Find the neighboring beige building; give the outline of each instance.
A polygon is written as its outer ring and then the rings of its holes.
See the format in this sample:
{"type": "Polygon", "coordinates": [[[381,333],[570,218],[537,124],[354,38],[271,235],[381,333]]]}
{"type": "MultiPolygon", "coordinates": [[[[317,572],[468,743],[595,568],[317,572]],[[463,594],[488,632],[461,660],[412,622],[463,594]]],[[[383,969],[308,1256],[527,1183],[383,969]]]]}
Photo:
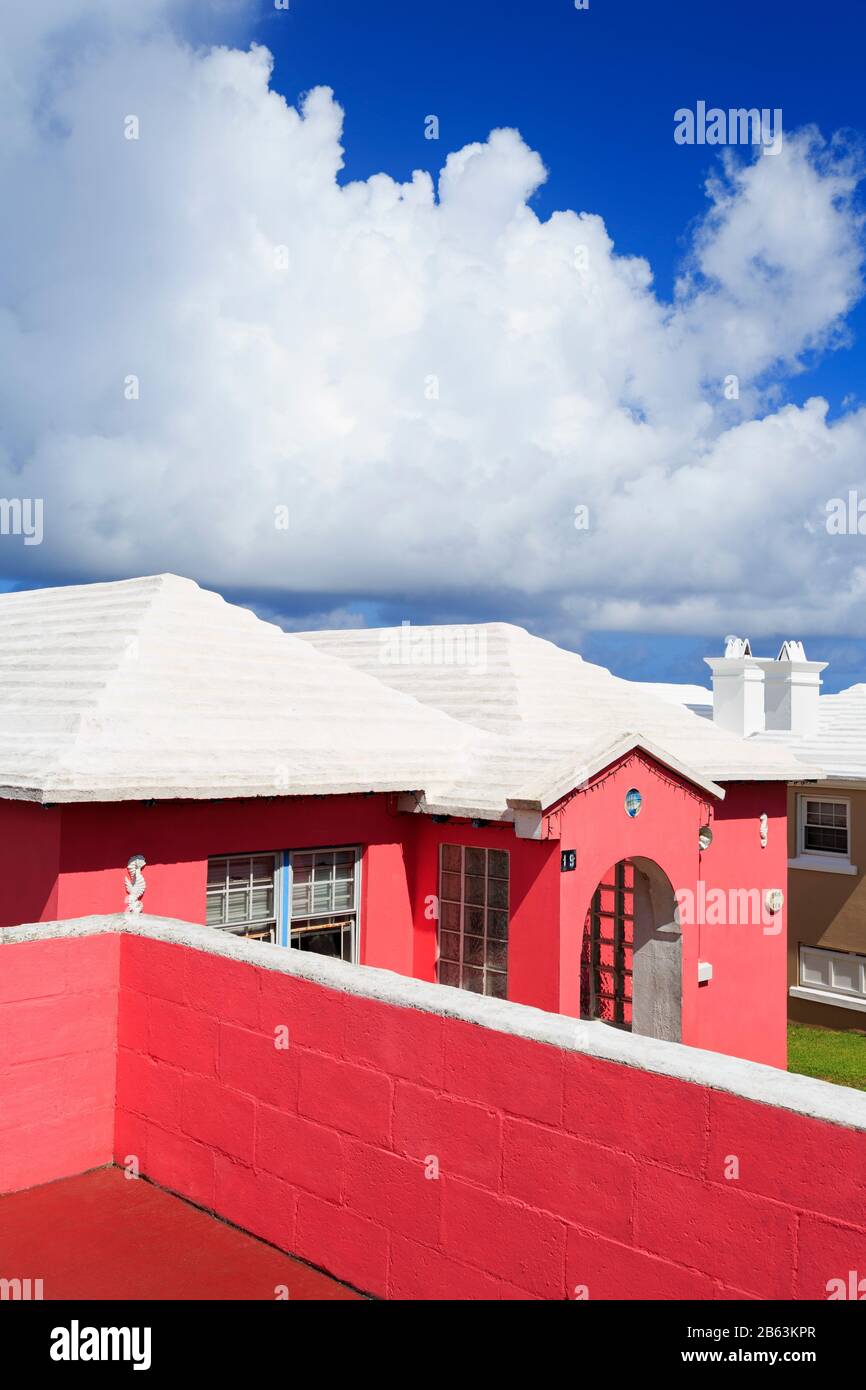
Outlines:
{"type": "Polygon", "coordinates": [[[754,658],[747,640],[729,639],[724,657],[706,659],[713,673],[713,691],[696,686],[650,685],[656,694],[684,705],[732,731],[760,741],[786,742],[804,763],[822,768],[824,779],[791,786],[789,793],[789,866],[788,899],[789,1017],[796,1021],[840,1029],[866,1030],[866,684],[858,684],[836,695],[820,695],[820,673],[827,663],[807,661],[801,643],[785,643],[776,659],[754,658]]]}

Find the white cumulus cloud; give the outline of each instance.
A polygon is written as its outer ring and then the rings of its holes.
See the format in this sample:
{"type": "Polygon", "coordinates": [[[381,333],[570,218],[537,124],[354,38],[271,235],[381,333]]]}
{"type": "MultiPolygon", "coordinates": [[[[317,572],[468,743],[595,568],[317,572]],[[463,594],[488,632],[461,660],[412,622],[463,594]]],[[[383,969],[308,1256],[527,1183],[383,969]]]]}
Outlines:
{"type": "MultiPolygon", "coordinates": [[[[811,130],[787,136],[781,154],[719,164],[671,303],[656,295],[648,262],[617,254],[599,214],[564,210],[541,222],[530,202],[546,176],[542,157],[510,129],[448,154],[437,182],[420,172],[404,185],[381,173],[362,183],[340,183],[342,111],[331,90],[315,88],[295,108],[271,88],[268,51],[190,43],[189,6],[158,0],[121,7],[104,0],[46,1],[0,19],[7,80],[0,80],[0,168],[6,212],[0,232],[0,495],[44,498],[44,544],[35,548],[0,537],[2,571],[45,580],[179,570],[213,586],[308,593],[318,609],[408,593],[469,612],[532,605],[561,636],[591,628],[802,630],[864,633],[864,541],[826,534],[824,506],[863,478],[866,412],[856,408],[829,423],[825,401],[784,404],[784,387],[809,355],[845,343],[845,316],[862,292],[861,227],[853,200],[857,171],[846,154],[811,130]],[[725,399],[725,380],[737,376],[740,399],[725,399]],[[575,528],[576,506],[588,508],[588,528],[575,528]],[[128,116],[137,117],[138,139],[124,138],[128,116]]],[[[237,17],[238,0],[213,0],[202,12],[237,17]]]]}

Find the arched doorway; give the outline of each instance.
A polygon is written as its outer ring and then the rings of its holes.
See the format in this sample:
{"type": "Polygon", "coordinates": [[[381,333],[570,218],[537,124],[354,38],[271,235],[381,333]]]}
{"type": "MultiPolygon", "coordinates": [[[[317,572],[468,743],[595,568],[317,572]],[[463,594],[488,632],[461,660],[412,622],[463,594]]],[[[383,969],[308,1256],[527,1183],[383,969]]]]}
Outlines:
{"type": "Polygon", "coordinates": [[[593,896],[584,927],[581,960],[581,1015],[640,1035],[681,1041],[682,968],[681,937],[673,889],[666,875],[654,861],[638,858],[617,862],[603,877],[593,896]]]}

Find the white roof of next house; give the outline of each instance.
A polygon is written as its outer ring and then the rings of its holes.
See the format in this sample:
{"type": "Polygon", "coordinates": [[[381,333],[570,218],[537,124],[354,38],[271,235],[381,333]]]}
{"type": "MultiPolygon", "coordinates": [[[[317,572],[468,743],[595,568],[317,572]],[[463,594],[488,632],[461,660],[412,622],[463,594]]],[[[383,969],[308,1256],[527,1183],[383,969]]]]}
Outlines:
{"type": "Polygon", "coordinates": [[[459,724],[358,674],[347,675],[345,665],[189,580],[167,575],[119,582],[21,592],[0,596],[0,794],[49,802],[328,793],[402,789],[450,780],[472,738],[459,724]]]}
{"type": "Polygon", "coordinates": [[[821,767],[829,777],[856,780],[866,780],[866,684],[860,683],[838,693],[819,697],[817,734],[803,739],[792,745],[799,756],[821,767]]]}
{"type": "MultiPolygon", "coordinates": [[[[818,701],[818,729],[813,735],[800,735],[784,730],[758,732],[749,736],[749,742],[789,747],[799,759],[821,769],[827,778],[837,780],[866,781],[866,684],[858,683],[836,694],[820,695],[818,701]]],[[[713,711],[713,692],[698,686],[636,682],[637,687],[712,719],[713,711]]]]}
{"type": "Polygon", "coordinates": [[[356,670],[371,673],[398,690],[481,731],[499,735],[502,753],[517,778],[522,764],[527,801],[532,797],[528,786],[545,782],[538,760],[544,759],[548,792],[567,780],[569,768],[589,774],[605,764],[598,759],[630,738],[700,783],[740,780],[787,780],[815,775],[815,768],[805,767],[786,748],[760,748],[722,730],[678,704],[645,694],[637,684],[615,677],[609,671],[509,623],[463,627],[425,627],[393,632],[389,649],[385,630],[361,629],[300,634],[320,651],[340,657],[356,670]]]}
{"type": "Polygon", "coordinates": [[[815,774],[784,747],[742,739],[510,624],[413,629],[408,647],[404,629],[291,634],[185,579],[167,575],[115,582],[0,595],[0,796],[51,802],[321,794],[379,791],[423,793],[426,810],[509,819],[519,810],[543,808],[636,745],[716,795],[727,780],[798,780],[815,774]]]}

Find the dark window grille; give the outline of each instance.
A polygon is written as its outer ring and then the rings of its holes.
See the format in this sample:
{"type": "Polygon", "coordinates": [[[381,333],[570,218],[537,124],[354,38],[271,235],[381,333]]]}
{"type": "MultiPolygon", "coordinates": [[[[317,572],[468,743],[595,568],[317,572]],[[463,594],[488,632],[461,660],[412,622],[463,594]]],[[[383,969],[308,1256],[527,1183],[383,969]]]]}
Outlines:
{"type": "Polygon", "coordinates": [[[437,976],[440,983],[499,998],[507,998],[507,968],[509,901],[509,856],[507,851],[456,845],[441,845],[440,850],[440,890],[437,976]]]}
{"type": "Polygon", "coordinates": [[[634,921],[634,867],[629,861],[620,861],[607,873],[594,894],[584,929],[581,960],[581,1017],[605,1021],[626,1031],[632,1031],[632,1009],[634,921]]]}

